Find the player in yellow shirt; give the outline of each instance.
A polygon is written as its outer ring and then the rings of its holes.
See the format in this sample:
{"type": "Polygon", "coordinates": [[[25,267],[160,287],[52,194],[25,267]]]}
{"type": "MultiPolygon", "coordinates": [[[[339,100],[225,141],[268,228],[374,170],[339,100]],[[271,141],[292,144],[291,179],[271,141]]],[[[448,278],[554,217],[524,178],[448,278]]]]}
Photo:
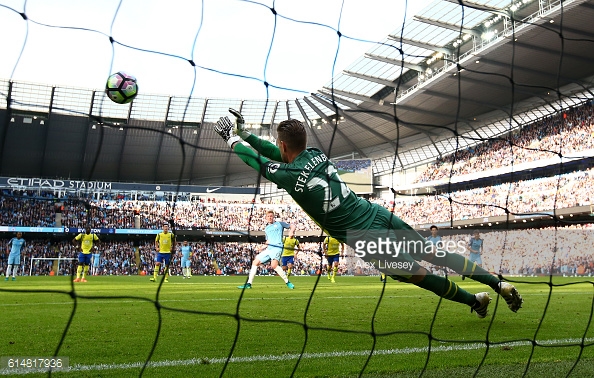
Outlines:
{"type": "Polygon", "coordinates": [[[168,283],[169,271],[169,267],[171,259],[171,255],[173,251],[173,247],[175,244],[175,236],[173,233],[169,232],[169,228],[168,224],[163,224],[163,231],[156,236],[155,243],[155,247],[158,251],[157,254],[153,277],[150,278],[150,281],[155,282],[157,277],[159,274],[162,263],[166,264],[164,268],[165,273],[165,277],[164,281],[168,283]]]}
{"type": "Polygon", "coordinates": [[[87,282],[86,277],[88,273],[91,260],[91,251],[93,247],[93,242],[100,243],[99,237],[95,234],[91,233],[91,228],[87,226],[85,229],[85,233],[81,233],[76,236],[72,241],[74,245],[81,249],[78,258],[79,263],[78,264],[75,282],[87,282]]]}
{"type": "Polygon", "coordinates": [[[282,268],[286,273],[288,278],[290,276],[294,263],[294,259],[295,251],[299,249],[299,241],[293,235],[284,238],[283,243],[283,249],[281,261],[282,268]]]}
{"type": "Polygon", "coordinates": [[[337,270],[338,270],[339,259],[340,255],[344,253],[344,244],[332,237],[329,236],[324,239],[323,247],[326,255],[327,261],[327,274],[330,281],[334,283],[337,270]]]}

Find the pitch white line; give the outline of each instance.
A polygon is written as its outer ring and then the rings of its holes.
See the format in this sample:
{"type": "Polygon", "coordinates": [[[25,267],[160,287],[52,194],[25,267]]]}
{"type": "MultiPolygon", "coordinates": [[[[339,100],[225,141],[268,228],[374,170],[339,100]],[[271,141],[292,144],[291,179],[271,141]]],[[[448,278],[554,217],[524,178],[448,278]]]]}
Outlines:
{"type": "MultiPolygon", "coordinates": [[[[228,301],[237,302],[239,297],[235,298],[205,298],[183,299],[176,300],[172,299],[160,299],[159,303],[176,302],[199,302],[222,301],[228,301]]],[[[298,297],[294,296],[284,297],[267,297],[249,298],[244,296],[241,300],[244,301],[266,301],[279,300],[283,301],[294,300],[300,300],[307,301],[310,297],[298,297]]],[[[28,303],[0,303],[0,307],[13,307],[39,305],[72,305],[74,301],[69,301],[67,302],[50,302],[28,303]]],[[[92,301],[92,303],[99,303],[103,304],[116,303],[136,303],[149,302],[141,299],[135,300],[121,300],[113,299],[105,300],[97,299],[79,298],[80,301],[92,301]]],[[[318,300],[321,299],[378,299],[380,296],[323,296],[315,295],[314,298],[318,300]]],[[[414,295],[398,295],[398,298],[414,298],[419,297],[414,295]]],[[[145,299],[154,300],[154,298],[146,296],[145,299]]],[[[393,299],[389,295],[388,297],[384,297],[384,299],[393,299]]]]}
{"type": "MultiPolygon", "coordinates": [[[[160,299],[159,303],[176,302],[199,302],[222,301],[230,301],[237,302],[239,297],[235,298],[205,298],[183,299],[176,300],[172,299],[160,299]]],[[[291,296],[287,297],[265,297],[251,298],[243,296],[242,301],[269,301],[308,300],[310,296],[304,297],[291,296]]],[[[34,306],[39,305],[43,306],[50,305],[72,305],[74,301],[66,302],[49,302],[27,303],[0,303],[0,308],[5,307],[34,306]]],[[[106,300],[82,298],[81,296],[80,301],[92,301],[92,303],[110,304],[111,303],[136,303],[149,302],[142,299],[134,300],[122,300],[112,299],[106,300]]],[[[318,300],[321,299],[378,299],[380,296],[328,296],[314,295],[314,299],[318,300]]],[[[396,298],[415,298],[419,295],[398,295],[390,294],[384,296],[384,300],[390,300],[396,298]]],[[[565,294],[584,295],[580,292],[570,291],[555,291],[554,294],[565,294]]],[[[548,292],[544,293],[531,293],[530,296],[549,296],[548,292]]],[[[154,298],[146,296],[145,299],[154,300],[154,298]]]]}
{"type": "MultiPolygon", "coordinates": [[[[188,366],[215,364],[224,364],[227,358],[193,358],[184,360],[169,360],[149,362],[148,367],[165,367],[188,366]]],[[[66,372],[80,372],[112,370],[141,369],[145,362],[134,362],[136,363],[114,364],[74,365],[62,371],[66,372]]],[[[232,363],[242,363],[295,360],[299,359],[299,354],[285,354],[281,355],[261,355],[241,357],[232,357],[229,361],[232,363]]],[[[300,357],[303,359],[316,359],[336,357],[365,356],[369,355],[370,350],[364,350],[362,351],[343,351],[316,353],[305,353],[300,357]]],[[[430,352],[440,352],[473,350],[477,350],[486,348],[485,343],[474,343],[462,345],[448,343],[447,345],[433,346],[430,352]]],[[[405,355],[419,353],[428,353],[428,347],[421,347],[419,348],[405,348],[381,350],[375,350],[372,355],[405,355]]],[[[581,339],[554,339],[550,340],[537,340],[538,344],[543,345],[552,345],[559,346],[575,344],[578,345],[583,341],[581,339]]],[[[36,370],[0,369],[0,375],[23,375],[43,372],[45,371],[40,369],[36,370]]],[[[491,345],[491,348],[505,346],[516,347],[533,345],[528,341],[517,341],[513,342],[500,343],[491,345]]],[[[594,337],[583,340],[588,343],[594,341],[594,337]]]]}

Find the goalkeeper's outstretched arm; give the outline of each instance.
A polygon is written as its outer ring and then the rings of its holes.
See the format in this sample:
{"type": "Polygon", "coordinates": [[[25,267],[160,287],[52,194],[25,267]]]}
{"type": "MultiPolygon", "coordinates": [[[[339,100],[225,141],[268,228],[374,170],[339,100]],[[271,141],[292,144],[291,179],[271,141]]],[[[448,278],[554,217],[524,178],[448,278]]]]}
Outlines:
{"type": "Polygon", "coordinates": [[[257,151],[262,155],[267,158],[271,160],[278,161],[282,161],[282,156],[281,158],[280,150],[277,146],[270,142],[262,139],[257,136],[251,134],[244,140],[247,142],[257,151]]]}
{"type": "Polygon", "coordinates": [[[248,131],[245,126],[245,121],[242,115],[236,109],[229,108],[229,112],[236,118],[235,123],[235,134],[236,134],[251,145],[255,150],[265,157],[272,160],[281,162],[282,160],[279,148],[274,144],[268,141],[262,139],[248,131]]]}
{"type": "MultiPolygon", "coordinates": [[[[273,178],[267,176],[267,168],[272,161],[262,155],[265,155],[263,153],[257,154],[251,149],[238,142],[240,142],[241,138],[237,133],[228,117],[221,117],[215,126],[214,129],[229,146],[238,156],[243,161],[257,171],[264,177],[278,184],[273,178]]],[[[281,160],[280,151],[275,145],[274,147],[278,154],[279,160],[281,160]]],[[[259,140],[256,136],[248,135],[246,136],[250,139],[255,138],[259,140]]],[[[273,146],[270,142],[268,144],[273,146]]]]}
{"type": "Polygon", "coordinates": [[[238,157],[248,165],[260,173],[264,177],[266,178],[266,168],[267,164],[270,160],[262,156],[257,154],[252,150],[240,143],[234,143],[232,147],[233,151],[238,155],[238,157]]]}

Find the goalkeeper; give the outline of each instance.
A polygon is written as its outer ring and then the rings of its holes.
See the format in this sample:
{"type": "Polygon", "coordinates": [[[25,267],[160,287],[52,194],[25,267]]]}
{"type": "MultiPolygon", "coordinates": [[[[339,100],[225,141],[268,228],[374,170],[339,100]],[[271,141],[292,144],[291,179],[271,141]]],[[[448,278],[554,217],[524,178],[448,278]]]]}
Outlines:
{"type": "MultiPolygon", "coordinates": [[[[390,231],[393,235],[404,234],[424,243],[424,238],[413,230],[410,226],[383,207],[356,196],[340,178],[334,164],[330,162],[323,152],[315,148],[307,148],[307,137],[306,130],[302,122],[292,119],[281,122],[277,127],[277,146],[246,131],[243,116],[236,110],[228,109],[236,119],[235,125],[226,117],[221,117],[214,129],[240,158],[264,177],[287,191],[306,213],[330,235],[342,242],[347,242],[347,230],[390,231]],[[242,139],[249,143],[258,153],[240,143],[242,139]]],[[[491,299],[488,291],[473,295],[446,278],[434,275],[418,264],[415,260],[424,260],[436,265],[445,266],[465,276],[487,285],[504,298],[509,308],[515,312],[521,307],[523,300],[513,285],[502,281],[482,268],[456,253],[428,253],[418,254],[402,253],[397,256],[400,268],[390,271],[390,276],[394,279],[410,283],[430,291],[443,298],[468,305],[481,318],[486,317],[491,299]]]]}

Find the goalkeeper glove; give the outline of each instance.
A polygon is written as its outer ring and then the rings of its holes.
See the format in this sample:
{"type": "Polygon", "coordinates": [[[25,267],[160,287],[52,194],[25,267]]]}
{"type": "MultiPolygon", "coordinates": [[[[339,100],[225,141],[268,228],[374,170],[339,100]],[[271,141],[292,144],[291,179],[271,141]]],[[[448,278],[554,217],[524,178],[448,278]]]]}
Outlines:
{"type": "Polygon", "coordinates": [[[242,139],[233,131],[233,125],[228,117],[221,117],[217,123],[214,127],[215,132],[217,132],[226,143],[232,148],[234,143],[239,141],[242,139]]]}
{"type": "Polygon", "coordinates": [[[235,133],[239,136],[244,140],[251,135],[251,132],[247,131],[245,127],[245,121],[243,117],[237,110],[230,108],[229,107],[229,112],[234,116],[236,117],[235,126],[235,133]]]}

